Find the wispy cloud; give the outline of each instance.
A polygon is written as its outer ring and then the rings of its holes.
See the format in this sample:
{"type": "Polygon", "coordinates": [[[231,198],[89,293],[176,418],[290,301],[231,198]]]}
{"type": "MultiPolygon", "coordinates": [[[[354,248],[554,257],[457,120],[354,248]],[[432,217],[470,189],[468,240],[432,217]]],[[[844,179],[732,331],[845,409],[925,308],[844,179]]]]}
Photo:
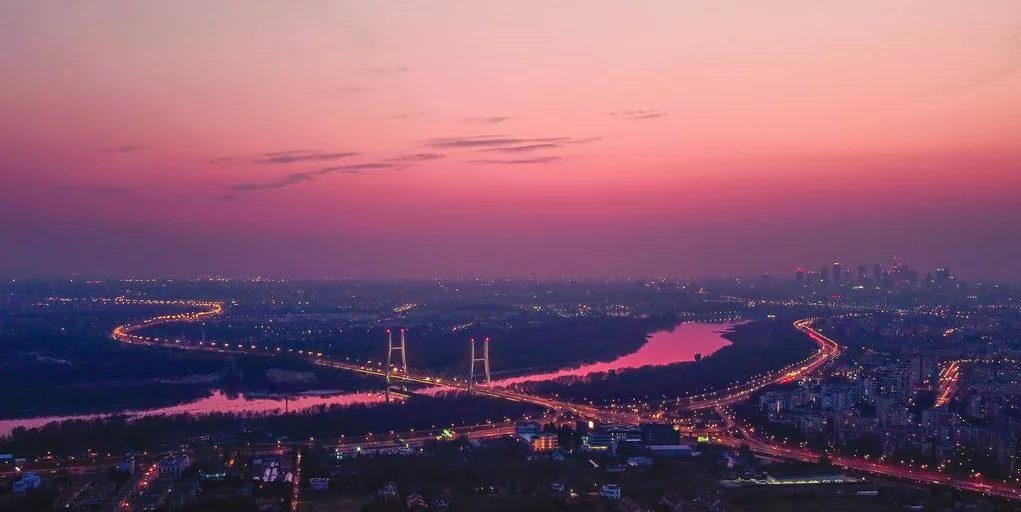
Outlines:
{"type": "Polygon", "coordinates": [[[562,148],[565,145],[556,143],[542,143],[538,144],[532,144],[520,146],[499,147],[491,148],[487,148],[479,150],[485,152],[512,153],[521,153],[545,150],[562,148]]]}
{"type": "Polygon", "coordinates": [[[369,68],[367,71],[372,74],[379,75],[387,75],[392,74],[405,73],[411,71],[411,68],[404,66],[397,67],[381,67],[369,68]]]}
{"type": "Polygon", "coordinates": [[[667,116],[667,113],[659,110],[625,110],[623,111],[619,111],[609,112],[608,115],[625,119],[634,120],[640,120],[660,118],[667,116]]]}
{"type": "Polygon", "coordinates": [[[255,159],[253,163],[284,164],[298,162],[323,161],[329,161],[357,156],[360,153],[352,152],[333,152],[311,151],[296,151],[292,152],[282,152],[274,154],[266,154],[261,158],[255,159]]]}
{"type": "Polygon", "coordinates": [[[136,152],[148,149],[148,146],[140,145],[123,145],[121,146],[112,147],[106,148],[102,148],[100,151],[103,153],[113,154],[114,153],[129,153],[136,152]]]}
{"type": "Polygon", "coordinates": [[[501,147],[506,146],[519,146],[545,144],[579,144],[593,142],[599,138],[548,137],[540,138],[521,138],[504,135],[478,135],[476,136],[437,138],[429,139],[421,142],[422,145],[436,149],[450,149],[467,148],[472,149],[501,147]]]}
{"type": "Polygon", "coordinates": [[[242,183],[234,185],[233,190],[237,192],[247,192],[267,189],[280,188],[312,180],[312,175],[308,173],[293,173],[283,178],[270,181],[254,183],[242,183]]]}
{"type": "Polygon", "coordinates": [[[94,193],[101,194],[117,194],[126,193],[132,191],[131,187],[119,186],[90,186],[88,187],[84,187],[83,190],[94,193]]]}
{"type": "Polygon", "coordinates": [[[427,118],[429,114],[423,113],[408,113],[406,114],[399,114],[386,116],[382,119],[392,120],[396,120],[417,119],[427,118]]]}
{"type": "Polygon", "coordinates": [[[362,86],[345,86],[341,87],[337,87],[321,89],[317,92],[327,94],[354,94],[367,93],[376,90],[374,87],[362,86]]]}
{"type": "Polygon", "coordinates": [[[462,122],[473,124],[496,124],[505,122],[512,119],[511,117],[503,116],[491,116],[487,117],[472,117],[462,118],[462,122]]]}
{"type": "Polygon", "coordinates": [[[484,164],[489,165],[519,165],[540,164],[551,163],[565,158],[561,156],[543,156],[539,157],[516,159],[501,160],[495,159],[483,159],[470,161],[470,163],[484,164]]]}
{"type": "Polygon", "coordinates": [[[261,164],[285,164],[301,162],[330,161],[357,156],[360,154],[356,152],[328,152],[320,150],[290,150],[282,151],[268,152],[252,156],[229,156],[213,158],[208,161],[210,163],[228,163],[241,162],[261,164]]]}
{"type": "Polygon", "coordinates": [[[417,153],[408,155],[400,156],[387,159],[387,161],[393,161],[397,162],[401,161],[406,162],[425,161],[445,158],[445,155],[437,153],[417,153]]]}
{"type": "Polygon", "coordinates": [[[375,170],[392,170],[402,167],[394,164],[379,162],[366,163],[329,167],[312,171],[292,173],[279,179],[261,182],[253,182],[236,184],[232,188],[234,192],[244,193],[270,189],[278,189],[314,180],[318,177],[329,174],[360,174],[375,170]]]}

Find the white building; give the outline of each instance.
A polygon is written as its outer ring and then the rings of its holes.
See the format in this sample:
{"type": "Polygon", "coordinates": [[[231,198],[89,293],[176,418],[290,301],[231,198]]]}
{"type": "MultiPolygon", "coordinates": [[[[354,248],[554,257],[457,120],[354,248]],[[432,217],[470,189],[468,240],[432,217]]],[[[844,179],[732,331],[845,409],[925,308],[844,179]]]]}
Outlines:
{"type": "Polygon", "coordinates": [[[158,467],[158,473],[160,477],[180,478],[183,473],[190,465],[190,460],[187,454],[180,454],[178,455],[170,456],[162,460],[158,467]]]}
{"type": "Polygon", "coordinates": [[[600,489],[600,496],[611,499],[618,500],[621,498],[621,485],[614,483],[612,484],[603,484],[600,489]]]}

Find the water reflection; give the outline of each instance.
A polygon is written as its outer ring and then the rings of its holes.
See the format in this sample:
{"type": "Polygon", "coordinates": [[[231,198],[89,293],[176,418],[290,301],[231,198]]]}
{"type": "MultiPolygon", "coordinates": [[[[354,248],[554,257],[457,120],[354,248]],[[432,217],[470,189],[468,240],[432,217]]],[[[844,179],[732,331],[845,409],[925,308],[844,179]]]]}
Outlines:
{"type": "Polygon", "coordinates": [[[707,356],[730,343],[722,334],[730,330],[735,324],[712,324],[691,322],[680,324],[670,331],[662,331],[651,334],[646,343],[633,353],[622,356],[610,362],[587,364],[576,368],[495,380],[491,385],[501,387],[530,382],[548,381],[563,378],[582,378],[592,374],[651,366],[657,366],[690,361],[694,361],[696,354],[707,356]]]}
{"type": "Polygon", "coordinates": [[[328,392],[308,392],[293,396],[264,396],[249,394],[227,394],[219,390],[214,390],[211,396],[187,403],[161,408],[86,415],[60,416],[6,420],[0,421],[0,436],[6,436],[16,427],[39,428],[50,423],[71,420],[87,420],[117,416],[124,416],[130,419],[159,415],[188,414],[200,415],[218,412],[242,412],[256,414],[278,414],[286,411],[297,412],[320,406],[371,404],[386,401],[383,392],[332,393],[328,392]]]}
{"type": "MultiPolygon", "coordinates": [[[[229,395],[216,389],[211,396],[184,404],[154,409],[88,415],[58,416],[0,421],[0,436],[7,436],[15,427],[38,428],[53,422],[69,420],[84,420],[124,415],[130,419],[156,415],[190,414],[201,415],[216,412],[242,412],[260,414],[303,411],[317,406],[371,404],[386,401],[383,392],[364,392],[327,394],[323,392],[311,392],[293,396],[263,396],[251,394],[229,395]]],[[[529,382],[537,382],[571,377],[582,378],[591,374],[636,368],[653,365],[663,365],[694,360],[696,354],[707,356],[730,343],[720,335],[737,324],[681,323],[680,324],[670,331],[662,331],[651,334],[646,343],[635,352],[620,357],[610,362],[587,364],[575,368],[494,380],[492,385],[502,387],[529,382]]],[[[423,394],[436,395],[450,391],[444,388],[427,388],[416,391],[423,394]]]]}

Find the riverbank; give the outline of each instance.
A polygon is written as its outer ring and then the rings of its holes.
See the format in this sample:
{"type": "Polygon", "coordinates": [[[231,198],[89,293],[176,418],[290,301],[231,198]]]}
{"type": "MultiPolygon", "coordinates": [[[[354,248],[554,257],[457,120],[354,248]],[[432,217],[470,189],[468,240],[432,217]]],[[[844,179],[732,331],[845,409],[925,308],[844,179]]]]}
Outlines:
{"type": "MultiPolygon", "coordinates": [[[[266,391],[243,392],[232,390],[193,388],[203,393],[200,398],[182,403],[173,403],[157,408],[123,407],[91,414],[53,415],[0,421],[0,436],[6,436],[16,428],[31,429],[66,421],[90,421],[113,417],[122,417],[129,421],[152,416],[186,414],[199,416],[222,412],[232,412],[250,414],[264,414],[300,411],[321,406],[333,407],[374,404],[386,399],[379,391],[383,383],[376,378],[365,383],[374,387],[374,391],[306,390],[290,392],[266,391]]],[[[629,351],[605,362],[579,364],[569,368],[495,380],[492,385],[500,387],[568,378],[577,379],[608,371],[621,371],[653,365],[661,365],[694,360],[698,355],[707,356],[730,343],[720,334],[730,331],[732,324],[710,324],[694,322],[684,322],[647,335],[641,345],[630,351],[631,343],[623,344],[629,351]]]]}
{"type": "Polygon", "coordinates": [[[494,381],[493,386],[502,387],[548,381],[573,381],[611,372],[626,371],[651,366],[659,366],[691,361],[712,354],[730,343],[721,334],[732,329],[735,324],[714,324],[694,322],[683,322],[666,329],[652,333],[647,336],[645,342],[636,349],[608,361],[579,365],[575,367],[515,377],[502,378],[494,381]]]}
{"type": "Polygon", "coordinates": [[[284,413],[270,412],[259,413],[228,411],[199,415],[186,413],[130,418],[119,416],[52,423],[39,429],[15,429],[11,435],[0,439],[0,453],[11,453],[31,458],[51,452],[55,455],[77,455],[89,449],[105,453],[122,453],[134,450],[156,452],[177,448],[196,438],[213,439],[225,442],[250,442],[253,446],[276,443],[278,439],[301,441],[311,438],[337,439],[341,436],[362,436],[370,433],[381,434],[392,431],[419,430],[447,426],[496,422],[541,414],[541,409],[533,405],[477,396],[435,399],[419,397],[398,403],[382,403],[341,406],[318,405],[301,411],[284,413]]]}
{"type": "Polygon", "coordinates": [[[731,343],[702,360],[595,374],[584,380],[562,380],[528,385],[531,391],[546,395],[556,394],[565,400],[583,400],[603,404],[615,401],[668,399],[726,386],[806,358],[816,349],[816,344],[792,327],[793,319],[760,320],[734,325],[720,335],[731,343]]]}

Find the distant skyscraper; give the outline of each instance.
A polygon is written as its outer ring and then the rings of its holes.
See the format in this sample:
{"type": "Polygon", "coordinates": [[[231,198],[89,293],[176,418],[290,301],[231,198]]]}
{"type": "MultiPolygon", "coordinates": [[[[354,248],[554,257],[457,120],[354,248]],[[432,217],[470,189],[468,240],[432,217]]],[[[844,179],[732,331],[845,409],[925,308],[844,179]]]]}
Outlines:
{"type": "Polygon", "coordinates": [[[949,267],[941,267],[936,269],[936,284],[942,286],[948,284],[952,278],[952,277],[949,267]]]}
{"type": "Polygon", "coordinates": [[[795,281],[799,286],[803,286],[805,283],[805,273],[804,268],[798,267],[796,271],[795,281]]]}
{"type": "Polygon", "coordinates": [[[818,274],[810,271],[805,271],[805,286],[811,288],[817,287],[820,283],[820,279],[818,274]]]}
{"type": "Polygon", "coordinates": [[[829,280],[829,270],[826,266],[822,266],[824,267],[821,267],[819,273],[819,277],[820,281],[824,282],[828,282],[829,280]]]}
{"type": "Polygon", "coordinates": [[[842,267],[839,262],[834,262],[832,266],[833,280],[834,284],[840,284],[842,280],[843,274],[842,267]]]}
{"type": "Polygon", "coordinates": [[[862,283],[866,282],[868,278],[867,273],[867,265],[860,265],[857,267],[858,275],[858,283],[862,283]]]}
{"type": "Polygon", "coordinates": [[[883,273],[881,265],[877,264],[873,264],[872,275],[873,281],[877,286],[882,282],[883,278],[883,273]]]}

